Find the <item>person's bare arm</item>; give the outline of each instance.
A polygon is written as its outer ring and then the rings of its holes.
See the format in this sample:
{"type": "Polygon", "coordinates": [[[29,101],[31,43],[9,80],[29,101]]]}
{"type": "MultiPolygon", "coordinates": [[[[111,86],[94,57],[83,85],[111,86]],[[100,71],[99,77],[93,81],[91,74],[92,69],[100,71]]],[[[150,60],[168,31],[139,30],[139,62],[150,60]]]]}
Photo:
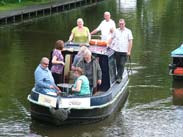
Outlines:
{"type": "Polygon", "coordinates": [[[58,61],[56,56],[53,56],[52,60],[52,64],[60,64],[64,65],[66,64],[62,61],[58,61]]]}
{"type": "Polygon", "coordinates": [[[92,35],[97,33],[98,32],[97,29],[94,29],[90,34],[92,35]]]}
{"type": "Polygon", "coordinates": [[[91,35],[89,31],[88,33],[88,41],[92,40],[91,39],[91,35]]]}
{"type": "Polygon", "coordinates": [[[128,48],[128,52],[127,55],[130,56],[131,55],[131,51],[133,42],[132,40],[133,39],[129,40],[128,48]]]}
{"type": "Polygon", "coordinates": [[[72,32],[70,36],[69,35],[69,40],[67,41],[72,41],[74,36],[74,34],[72,32]]]}
{"type": "Polygon", "coordinates": [[[73,91],[79,92],[81,89],[82,80],[78,80],[76,83],[76,88],[73,87],[72,90],[73,91]]]}

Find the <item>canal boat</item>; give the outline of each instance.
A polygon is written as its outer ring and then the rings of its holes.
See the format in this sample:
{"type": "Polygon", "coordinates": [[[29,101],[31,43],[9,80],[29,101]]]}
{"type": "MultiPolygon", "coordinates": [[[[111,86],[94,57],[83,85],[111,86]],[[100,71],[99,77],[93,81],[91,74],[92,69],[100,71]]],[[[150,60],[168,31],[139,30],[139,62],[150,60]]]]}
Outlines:
{"type": "Polygon", "coordinates": [[[182,43],[180,47],[176,49],[171,52],[172,62],[173,63],[169,64],[169,74],[172,75],[174,80],[179,80],[183,79],[183,45],[182,43]]]}
{"type": "Polygon", "coordinates": [[[116,66],[114,56],[114,51],[108,47],[102,46],[89,46],[90,51],[92,51],[92,55],[99,60],[99,62],[102,72],[102,84],[98,87],[98,91],[94,95],[82,96],[74,96],[69,93],[73,83],[71,69],[72,60],[79,50],[80,46],[77,44],[70,43],[70,44],[66,43],[64,48],[71,48],[75,49],[71,52],[66,50],[63,53],[64,57],[67,61],[66,66],[65,64],[64,70],[63,83],[57,84],[62,88],[62,92],[59,96],[52,92],[49,92],[45,94],[37,92],[34,87],[31,92],[28,96],[28,101],[30,102],[31,110],[31,117],[34,119],[52,123],[58,125],[68,124],[72,124],[76,122],[83,123],[91,122],[101,120],[110,115],[124,105],[125,101],[128,97],[128,93],[127,86],[129,82],[128,73],[126,69],[124,70],[122,81],[119,83],[116,82],[116,66]]]}

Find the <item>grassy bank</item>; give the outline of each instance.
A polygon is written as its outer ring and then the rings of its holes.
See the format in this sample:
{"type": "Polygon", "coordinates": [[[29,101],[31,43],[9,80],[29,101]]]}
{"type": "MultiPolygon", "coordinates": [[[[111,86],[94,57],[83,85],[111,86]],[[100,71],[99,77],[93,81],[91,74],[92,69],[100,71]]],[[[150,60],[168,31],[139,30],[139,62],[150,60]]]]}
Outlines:
{"type": "Polygon", "coordinates": [[[36,5],[44,4],[55,1],[56,0],[42,0],[38,1],[40,0],[32,1],[27,1],[29,0],[25,1],[25,0],[20,2],[20,4],[18,0],[14,1],[16,2],[10,2],[12,3],[8,2],[4,1],[5,0],[0,0],[0,11],[5,11],[19,9],[27,6],[36,5]]]}

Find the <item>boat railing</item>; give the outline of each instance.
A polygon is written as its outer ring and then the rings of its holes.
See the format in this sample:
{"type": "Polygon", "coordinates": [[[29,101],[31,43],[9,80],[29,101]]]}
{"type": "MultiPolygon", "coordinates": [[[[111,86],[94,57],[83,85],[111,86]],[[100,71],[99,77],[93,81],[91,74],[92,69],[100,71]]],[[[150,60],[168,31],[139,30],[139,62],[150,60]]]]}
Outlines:
{"type": "Polygon", "coordinates": [[[97,35],[93,34],[91,35],[91,39],[101,39],[101,35],[95,34],[97,35]]]}

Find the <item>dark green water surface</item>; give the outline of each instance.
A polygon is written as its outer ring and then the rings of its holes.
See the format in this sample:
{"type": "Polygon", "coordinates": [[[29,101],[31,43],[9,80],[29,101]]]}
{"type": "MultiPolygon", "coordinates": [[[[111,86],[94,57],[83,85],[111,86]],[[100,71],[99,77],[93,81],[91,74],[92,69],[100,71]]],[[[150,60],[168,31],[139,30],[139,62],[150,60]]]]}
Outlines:
{"type": "Polygon", "coordinates": [[[171,61],[170,52],[179,46],[183,41],[183,0],[106,0],[96,5],[76,9],[62,13],[60,13],[23,23],[4,26],[0,26],[0,136],[26,136],[35,137],[39,136],[58,137],[179,137],[183,135],[183,107],[181,106],[183,98],[174,94],[175,90],[183,88],[183,82],[176,83],[172,83],[172,79],[168,74],[168,65],[171,61]],[[98,25],[103,18],[104,11],[110,11],[113,19],[117,22],[121,18],[126,19],[126,26],[132,30],[134,38],[133,50],[131,55],[133,73],[130,75],[129,92],[130,93],[125,106],[116,113],[108,118],[100,122],[87,125],[76,125],[57,127],[32,121],[30,115],[29,104],[27,100],[27,96],[33,86],[34,82],[33,73],[42,56],[48,56],[53,47],[56,40],[61,39],[67,42],[71,30],[76,24],[76,18],[83,17],[86,27],[87,25],[91,31],[98,25]]]}

